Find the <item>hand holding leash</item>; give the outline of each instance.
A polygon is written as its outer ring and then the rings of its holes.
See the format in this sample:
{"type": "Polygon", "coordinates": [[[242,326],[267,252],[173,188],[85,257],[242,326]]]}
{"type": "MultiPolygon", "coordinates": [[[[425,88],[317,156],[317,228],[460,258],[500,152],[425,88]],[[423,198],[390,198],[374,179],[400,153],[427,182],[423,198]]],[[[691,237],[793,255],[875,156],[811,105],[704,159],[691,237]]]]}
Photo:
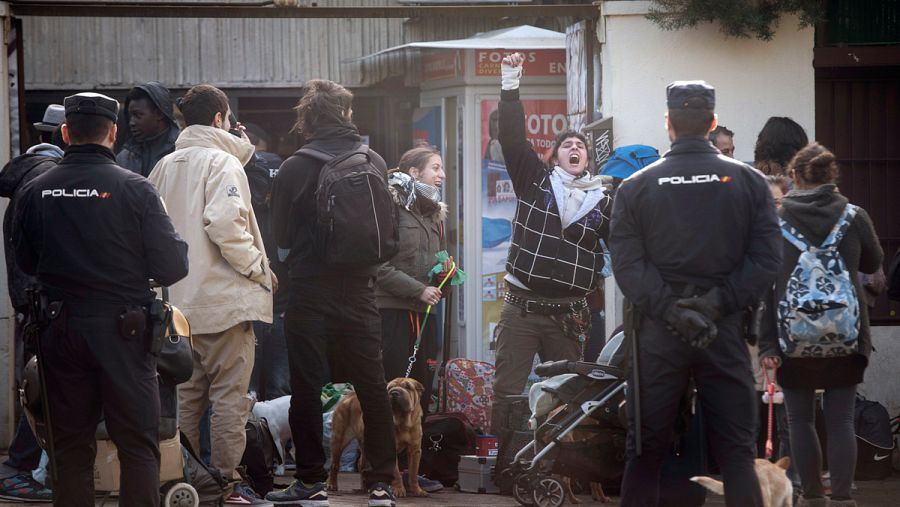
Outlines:
{"type": "Polygon", "coordinates": [[[451,257],[449,260],[449,268],[446,274],[441,281],[438,287],[426,287],[426,289],[420,297],[422,301],[428,303],[423,320],[419,323],[417,314],[415,323],[417,339],[414,345],[413,351],[408,360],[409,361],[405,377],[410,377],[413,366],[417,359],[417,354],[421,344],[422,331],[434,304],[439,302],[441,293],[440,289],[456,274],[457,268],[451,257]],[[437,293],[434,303],[425,300],[425,294],[430,289],[434,289],[437,293]]]}

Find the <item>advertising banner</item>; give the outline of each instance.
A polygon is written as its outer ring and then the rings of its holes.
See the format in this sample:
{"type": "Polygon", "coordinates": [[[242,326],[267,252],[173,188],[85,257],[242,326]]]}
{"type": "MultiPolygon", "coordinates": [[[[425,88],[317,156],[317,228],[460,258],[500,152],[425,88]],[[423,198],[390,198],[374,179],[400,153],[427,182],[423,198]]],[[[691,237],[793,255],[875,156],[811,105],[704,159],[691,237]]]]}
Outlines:
{"type": "Polygon", "coordinates": [[[433,51],[428,53],[422,57],[422,77],[424,81],[433,81],[458,77],[461,73],[461,52],[457,50],[455,51],[433,51]]]}
{"type": "MultiPolygon", "coordinates": [[[[543,50],[519,51],[526,57],[523,66],[523,73],[527,76],[566,76],[566,53],[564,49],[543,50]]],[[[500,65],[503,57],[513,52],[499,49],[497,50],[475,50],[475,76],[500,76],[500,65]]]]}

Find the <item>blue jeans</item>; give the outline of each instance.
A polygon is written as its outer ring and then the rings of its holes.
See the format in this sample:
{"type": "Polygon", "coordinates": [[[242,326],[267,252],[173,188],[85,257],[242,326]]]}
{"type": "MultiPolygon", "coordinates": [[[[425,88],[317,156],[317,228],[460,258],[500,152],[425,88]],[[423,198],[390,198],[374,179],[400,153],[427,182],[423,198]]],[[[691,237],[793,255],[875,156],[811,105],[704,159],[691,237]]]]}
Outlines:
{"type": "Polygon", "coordinates": [[[29,472],[38,466],[41,455],[41,449],[23,412],[20,417],[17,425],[16,432],[8,450],[8,458],[3,464],[20,472],[20,473],[29,472]]]}
{"type": "MultiPolygon", "coordinates": [[[[41,449],[23,412],[19,418],[15,434],[8,450],[8,458],[3,464],[21,472],[29,472],[38,466],[41,455],[41,449]]],[[[16,357],[15,366],[15,377],[18,383],[22,381],[24,364],[24,345],[23,341],[24,335],[24,310],[17,309],[15,313],[14,330],[15,352],[16,357]]]]}

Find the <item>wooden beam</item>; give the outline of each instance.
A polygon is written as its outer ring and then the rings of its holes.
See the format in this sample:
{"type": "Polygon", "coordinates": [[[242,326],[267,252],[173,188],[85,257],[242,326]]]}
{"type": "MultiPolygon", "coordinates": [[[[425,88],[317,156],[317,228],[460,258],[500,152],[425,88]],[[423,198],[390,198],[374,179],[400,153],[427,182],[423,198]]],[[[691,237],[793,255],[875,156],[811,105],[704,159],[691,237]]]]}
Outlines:
{"type": "Polygon", "coordinates": [[[881,47],[877,46],[847,46],[843,47],[815,47],[814,52],[814,68],[838,67],[875,67],[900,66],[900,47],[892,46],[881,47]]]}
{"type": "Polygon", "coordinates": [[[429,5],[425,6],[339,7],[312,6],[304,7],[276,8],[266,1],[251,5],[173,2],[126,3],[108,2],[24,2],[10,2],[13,17],[105,17],[186,18],[413,18],[436,17],[496,18],[511,17],[574,17],[593,18],[599,16],[599,6],[589,4],[521,5],[463,5],[447,6],[429,5]]]}

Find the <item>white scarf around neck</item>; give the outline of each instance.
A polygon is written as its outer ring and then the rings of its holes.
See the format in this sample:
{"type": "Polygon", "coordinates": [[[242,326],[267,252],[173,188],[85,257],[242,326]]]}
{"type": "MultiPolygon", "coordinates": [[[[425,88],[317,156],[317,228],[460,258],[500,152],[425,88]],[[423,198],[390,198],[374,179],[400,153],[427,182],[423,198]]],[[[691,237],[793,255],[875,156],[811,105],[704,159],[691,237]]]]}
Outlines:
{"type": "Polygon", "coordinates": [[[563,229],[574,223],[591,211],[603,198],[606,194],[601,175],[593,176],[589,174],[576,178],[557,165],[550,173],[551,186],[556,200],[563,229]]]}

